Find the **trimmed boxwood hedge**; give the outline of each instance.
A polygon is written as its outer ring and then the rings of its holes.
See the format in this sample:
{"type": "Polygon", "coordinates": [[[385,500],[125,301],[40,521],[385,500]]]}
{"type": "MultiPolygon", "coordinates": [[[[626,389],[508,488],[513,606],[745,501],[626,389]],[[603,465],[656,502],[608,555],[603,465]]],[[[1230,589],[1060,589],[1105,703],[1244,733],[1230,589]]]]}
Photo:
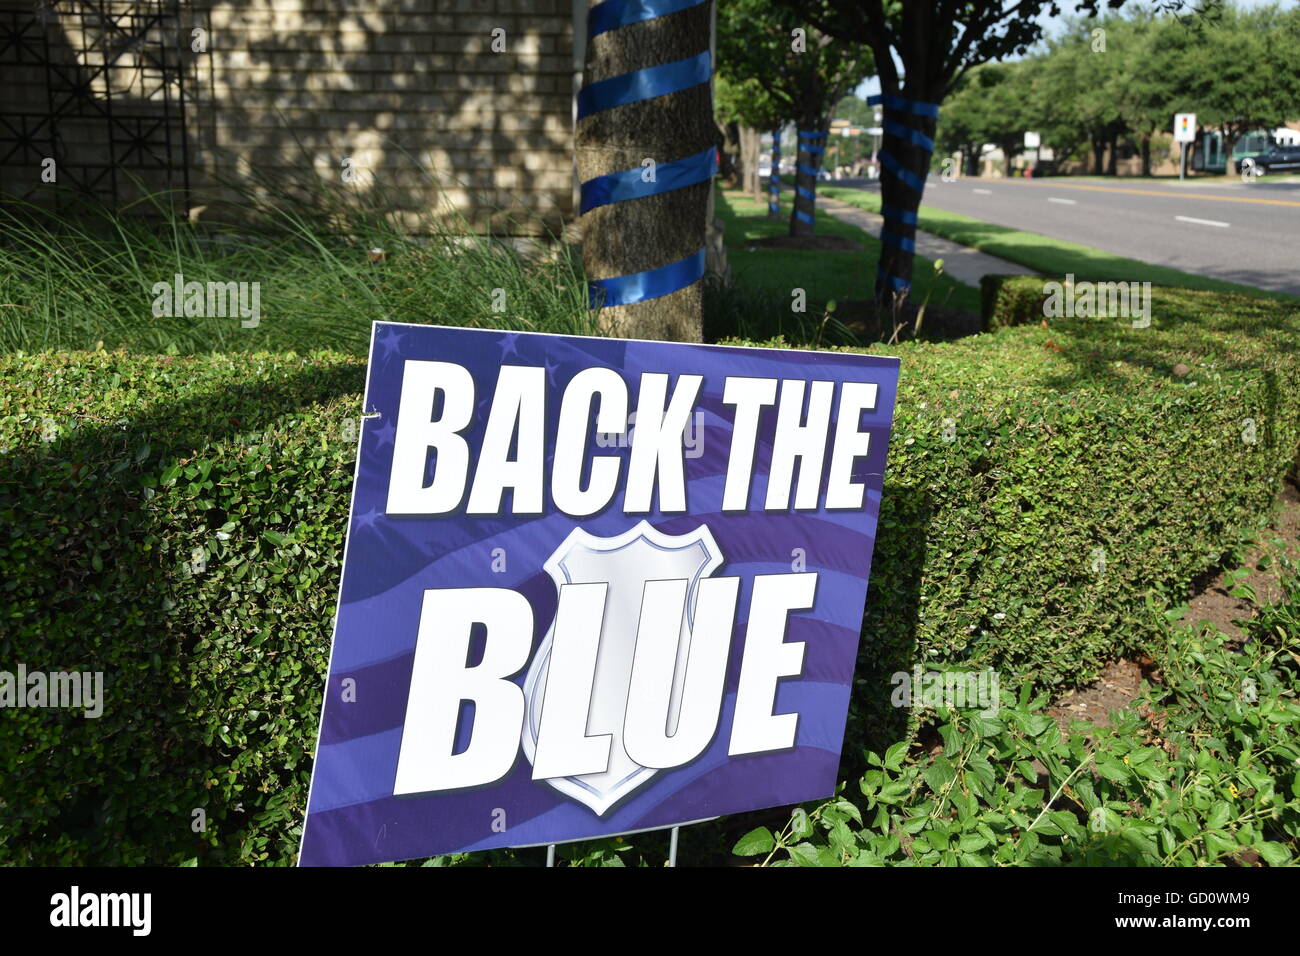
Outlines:
{"type": "MultiPolygon", "coordinates": [[[[100,719],[52,709],[0,711],[0,863],[293,863],[304,808],[337,588],[365,363],[337,354],[178,357],[99,352],[0,355],[0,669],[105,671],[107,704],[100,719]]],[[[845,759],[846,777],[859,766],[862,746],[897,740],[899,712],[888,707],[888,674],[930,662],[999,667],[1004,683],[1020,679],[1046,690],[1092,680],[1106,661],[1159,641],[1161,613],[1263,518],[1300,443],[1300,312],[1266,300],[1157,288],[1151,328],[1136,330],[1119,321],[1076,319],[1022,325],[955,342],[877,348],[902,357],[902,376],[845,759]]],[[[1032,303],[1042,279],[1010,279],[995,294],[1032,303]]]]}

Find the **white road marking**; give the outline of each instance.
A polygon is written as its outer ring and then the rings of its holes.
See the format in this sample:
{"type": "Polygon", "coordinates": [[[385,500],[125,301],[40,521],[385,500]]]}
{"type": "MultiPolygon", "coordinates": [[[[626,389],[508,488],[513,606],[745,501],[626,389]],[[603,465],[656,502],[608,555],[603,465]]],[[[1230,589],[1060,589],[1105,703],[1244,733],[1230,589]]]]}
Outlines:
{"type": "Polygon", "coordinates": [[[1174,216],[1176,220],[1190,223],[1199,224],[1217,227],[1226,228],[1230,227],[1230,224],[1226,222],[1182,216],[1174,216]]]}
{"type": "Polygon", "coordinates": [[[1061,204],[1067,204],[1072,205],[1077,204],[1077,200],[1054,197],[1048,197],[1048,201],[1061,204]]]}
{"type": "Polygon", "coordinates": [[[978,194],[991,195],[991,190],[979,188],[973,188],[973,192],[978,194]]]}

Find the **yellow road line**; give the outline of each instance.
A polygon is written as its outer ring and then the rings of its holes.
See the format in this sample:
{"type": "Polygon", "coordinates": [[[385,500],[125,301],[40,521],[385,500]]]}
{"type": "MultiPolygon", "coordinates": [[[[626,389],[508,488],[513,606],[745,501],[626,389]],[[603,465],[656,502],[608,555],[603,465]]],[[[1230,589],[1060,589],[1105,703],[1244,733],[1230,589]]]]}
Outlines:
{"type": "Polygon", "coordinates": [[[1012,184],[1054,189],[1073,189],[1144,195],[1178,199],[1186,198],[1233,202],[1300,207],[1300,201],[1200,194],[1171,193],[1164,191],[1077,184],[1066,184],[1054,181],[1049,185],[1045,182],[1028,182],[1012,179],[990,180],[999,184],[1012,184]]]}

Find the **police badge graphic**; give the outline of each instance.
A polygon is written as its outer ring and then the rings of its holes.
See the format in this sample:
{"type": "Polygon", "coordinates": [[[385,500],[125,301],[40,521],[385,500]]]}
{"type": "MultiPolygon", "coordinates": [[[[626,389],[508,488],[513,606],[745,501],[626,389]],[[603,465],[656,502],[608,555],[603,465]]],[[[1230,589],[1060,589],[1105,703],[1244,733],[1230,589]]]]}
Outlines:
{"type": "Polygon", "coordinates": [[[359,865],[499,848],[536,846],[666,828],[740,812],[823,799],[835,792],[864,611],[898,380],[898,359],[857,353],[637,341],[380,322],[374,324],[335,624],[299,860],[302,866],[359,865]]]}
{"type": "MultiPolygon", "coordinates": [[[[643,521],[617,538],[598,538],[577,527],[545,562],[544,569],[557,586],[579,583],[605,583],[609,585],[605,615],[599,635],[599,647],[587,730],[591,735],[608,734],[612,736],[610,764],[605,772],[574,777],[548,778],[546,783],[603,816],[616,804],[649,782],[659,771],[639,765],[629,757],[621,744],[645,583],[658,580],[685,580],[689,582],[680,634],[669,712],[669,736],[675,731],[687,665],[699,581],[721,566],[723,559],[709,529],[703,524],[691,534],[676,536],[665,535],[643,521]]],[[[524,693],[527,706],[523,738],[524,754],[534,762],[554,633],[553,623],[535,656],[525,678],[524,693]]]]}

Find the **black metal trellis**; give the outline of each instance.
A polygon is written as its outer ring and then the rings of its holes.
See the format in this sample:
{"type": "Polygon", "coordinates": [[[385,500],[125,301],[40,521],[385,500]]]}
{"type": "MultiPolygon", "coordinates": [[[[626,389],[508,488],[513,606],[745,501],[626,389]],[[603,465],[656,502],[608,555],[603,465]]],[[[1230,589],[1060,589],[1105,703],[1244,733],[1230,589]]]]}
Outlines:
{"type": "MultiPolygon", "coordinates": [[[[33,170],[28,184],[6,176],[6,189],[32,201],[42,199],[40,171],[44,158],[55,160],[58,184],[117,208],[127,199],[126,188],[136,179],[147,189],[165,189],[179,206],[188,207],[190,185],[186,114],[185,37],[180,20],[180,0],[49,0],[27,9],[0,8],[0,72],[12,67],[37,67],[44,73],[45,101],[14,102],[12,92],[0,112],[0,168],[33,170]]],[[[52,191],[50,195],[68,195],[67,189],[52,191]]]]}

